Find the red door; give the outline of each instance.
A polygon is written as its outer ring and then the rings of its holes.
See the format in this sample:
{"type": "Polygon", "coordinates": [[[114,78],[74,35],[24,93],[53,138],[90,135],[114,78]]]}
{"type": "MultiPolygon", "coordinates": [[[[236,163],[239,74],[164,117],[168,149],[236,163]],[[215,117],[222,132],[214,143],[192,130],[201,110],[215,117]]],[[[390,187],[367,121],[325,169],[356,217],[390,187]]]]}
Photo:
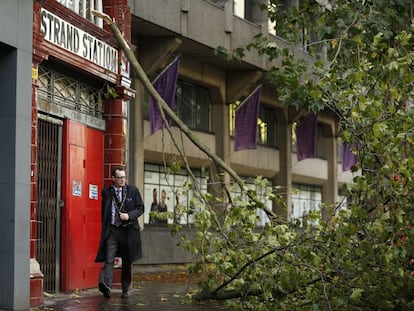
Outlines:
{"type": "Polygon", "coordinates": [[[85,266],[86,270],[85,277],[85,288],[97,287],[98,281],[98,277],[102,264],[103,263],[95,264],[95,259],[99,245],[101,228],[101,191],[102,191],[104,175],[103,176],[104,158],[104,132],[95,129],[87,128],[87,136],[86,176],[88,191],[88,195],[86,200],[85,213],[86,218],[85,220],[86,224],[84,232],[85,234],[85,266]]]}
{"type": "Polygon", "coordinates": [[[100,230],[100,211],[101,193],[103,182],[103,132],[90,128],[83,124],[68,120],[64,122],[63,145],[62,194],[64,205],[62,211],[61,280],[61,289],[66,292],[79,288],[88,288],[97,286],[99,270],[101,265],[94,262],[95,257],[99,242],[100,230]]]}

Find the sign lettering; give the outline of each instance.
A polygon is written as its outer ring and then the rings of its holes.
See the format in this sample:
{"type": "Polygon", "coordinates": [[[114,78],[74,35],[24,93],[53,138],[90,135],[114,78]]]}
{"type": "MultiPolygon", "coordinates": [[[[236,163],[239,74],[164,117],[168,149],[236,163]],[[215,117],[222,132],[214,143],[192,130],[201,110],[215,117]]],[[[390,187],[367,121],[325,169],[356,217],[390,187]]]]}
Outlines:
{"type": "Polygon", "coordinates": [[[118,73],[118,51],[113,47],[85,32],[81,29],[69,23],[52,13],[44,9],[41,9],[41,34],[46,40],[60,47],[81,57],[114,73],[118,73]]]}

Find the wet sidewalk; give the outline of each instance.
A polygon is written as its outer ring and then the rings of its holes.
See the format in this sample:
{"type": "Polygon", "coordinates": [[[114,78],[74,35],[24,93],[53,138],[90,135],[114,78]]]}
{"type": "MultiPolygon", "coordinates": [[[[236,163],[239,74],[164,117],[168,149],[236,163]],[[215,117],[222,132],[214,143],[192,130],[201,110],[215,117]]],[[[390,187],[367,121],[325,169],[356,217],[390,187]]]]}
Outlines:
{"type": "Polygon", "coordinates": [[[97,288],[63,294],[45,295],[44,302],[42,306],[30,309],[34,311],[40,310],[49,311],[53,310],[58,311],[68,310],[73,311],[98,311],[113,310],[124,311],[128,310],[151,311],[208,311],[229,310],[219,303],[210,301],[201,303],[191,302],[187,302],[186,295],[192,292],[196,285],[190,282],[186,281],[182,273],[160,272],[162,271],[142,274],[136,274],[134,270],[134,287],[130,292],[130,298],[121,298],[121,289],[113,289],[111,293],[111,298],[104,298],[97,288]]]}

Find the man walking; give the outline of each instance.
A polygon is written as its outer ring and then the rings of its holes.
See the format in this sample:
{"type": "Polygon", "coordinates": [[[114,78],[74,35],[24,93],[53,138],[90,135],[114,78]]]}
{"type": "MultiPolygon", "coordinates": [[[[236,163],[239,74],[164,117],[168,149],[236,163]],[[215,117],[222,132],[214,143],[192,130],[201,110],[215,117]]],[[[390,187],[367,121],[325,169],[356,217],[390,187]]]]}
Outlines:
{"type": "Polygon", "coordinates": [[[144,213],[144,206],[140,192],[137,188],[126,183],[126,170],[122,167],[115,167],[112,172],[112,185],[102,190],[102,209],[101,213],[102,221],[102,226],[99,249],[95,261],[98,262],[104,262],[99,279],[99,289],[106,298],[110,298],[115,256],[120,256],[122,259],[121,283],[122,287],[122,298],[128,298],[131,281],[132,263],[142,257],[140,231],[137,218],[144,213]]]}

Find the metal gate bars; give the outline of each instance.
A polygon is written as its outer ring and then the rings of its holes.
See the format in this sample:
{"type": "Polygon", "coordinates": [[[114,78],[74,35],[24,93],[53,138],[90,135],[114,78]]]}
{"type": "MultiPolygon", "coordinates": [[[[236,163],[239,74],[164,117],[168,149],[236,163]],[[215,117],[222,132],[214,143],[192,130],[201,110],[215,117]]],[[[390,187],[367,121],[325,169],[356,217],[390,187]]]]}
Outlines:
{"type": "Polygon", "coordinates": [[[39,118],[38,123],[37,167],[37,204],[36,215],[37,219],[36,236],[37,240],[36,245],[36,257],[40,264],[41,270],[44,275],[44,291],[59,292],[60,273],[59,269],[60,255],[60,213],[59,208],[60,194],[61,146],[62,127],[59,124],[50,122],[39,118]]]}

